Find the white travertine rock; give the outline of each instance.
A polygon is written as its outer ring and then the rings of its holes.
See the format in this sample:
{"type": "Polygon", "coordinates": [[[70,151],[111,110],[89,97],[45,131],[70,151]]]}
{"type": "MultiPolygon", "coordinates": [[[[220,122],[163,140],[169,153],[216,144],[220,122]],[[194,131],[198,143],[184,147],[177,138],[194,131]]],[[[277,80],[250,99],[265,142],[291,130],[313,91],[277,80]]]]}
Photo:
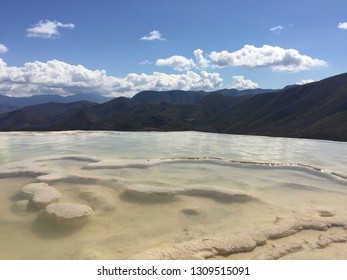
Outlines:
{"type": "Polygon", "coordinates": [[[347,233],[341,235],[333,234],[328,234],[324,233],[326,234],[320,234],[318,238],[317,244],[318,248],[322,249],[328,246],[333,243],[343,243],[347,242],[347,233]]]}
{"type": "Polygon", "coordinates": [[[93,212],[91,208],[85,205],[80,204],[64,203],[56,203],[48,205],[46,208],[41,214],[42,217],[47,220],[59,225],[70,226],[76,226],[81,225],[86,223],[93,212]]]}
{"type": "MultiPolygon", "coordinates": [[[[228,237],[218,238],[205,238],[193,241],[178,244],[168,249],[151,249],[133,256],[133,259],[202,259],[213,258],[219,256],[226,256],[238,253],[252,251],[255,247],[265,245],[269,239],[274,239],[285,238],[299,232],[304,230],[325,231],[332,227],[341,227],[346,228],[347,224],[347,217],[343,217],[331,216],[332,211],[326,210],[325,216],[320,210],[311,210],[297,212],[290,216],[285,218],[277,218],[273,226],[266,229],[256,229],[249,234],[240,234],[228,237]]],[[[287,255],[304,249],[304,243],[297,242],[284,245],[278,245],[268,250],[262,252],[254,256],[255,259],[277,259],[287,255]]],[[[318,248],[323,248],[332,243],[339,242],[347,242],[347,233],[337,235],[325,234],[320,237],[317,243],[318,248]]]]}
{"type": "Polygon", "coordinates": [[[180,189],[167,188],[159,187],[152,187],[141,185],[134,185],[126,187],[124,193],[129,196],[142,199],[164,199],[171,198],[177,194],[182,190],[180,189]]]}
{"type": "Polygon", "coordinates": [[[226,202],[246,202],[252,200],[258,200],[257,198],[247,193],[242,191],[216,187],[198,187],[194,186],[190,187],[178,188],[152,187],[143,185],[132,185],[134,186],[129,186],[125,189],[124,194],[132,196],[141,199],[151,199],[156,198],[158,199],[171,198],[176,195],[201,196],[226,202]]]}
{"type": "Polygon", "coordinates": [[[266,244],[267,242],[267,237],[265,232],[263,231],[265,230],[257,229],[253,231],[252,232],[250,235],[252,239],[256,242],[257,246],[261,246],[266,244]]]}
{"type": "Polygon", "coordinates": [[[41,175],[36,178],[37,180],[49,182],[64,181],[70,182],[87,183],[91,183],[97,181],[97,179],[92,177],[84,176],[80,176],[64,171],[59,171],[61,172],[55,171],[48,174],[41,175]]]}
{"type": "Polygon", "coordinates": [[[46,188],[50,186],[49,185],[45,183],[30,183],[32,184],[28,184],[21,188],[21,192],[24,194],[27,199],[32,199],[33,195],[37,192],[41,191],[46,188]]]}
{"type": "Polygon", "coordinates": [[[21,190],[21,191],[35,208],[39,209],[43,209],[44,208],[48,205],[52,203],[57,202],[61,197],[61,195],[59,191],[45,183],[34,183],[24,186],[21,190]]]}
{"type": "Polygon", "coordinates": [[[271,249],[261,253],[257,254],[253,259],[258,260],[276,260],[280,258],[289,254],[297,252],[303,250],[303,246],[299,243],[291,243],[293,244],[288,244],[280,246],[276,246],[271,249]]]}
{"type": "Polygon", "coordinates": [[[38,180],[42,181],[46,181],[50,182],[62,180],[69,178],[72,175],[62,171],[59,172],[57,171],[53,172],[51,172],[48,174],[41,175],[36,178],[38,180]]]}
{"type": "Polygon", "coordinates": [[[239,190],[235,190],[217,187],[209,187],[205,186],[203,187],[199,187],[193,186],[195,187],[187,187],[180,193],[185,195],[200,196],[204,196],[210,198],[227,201],[234,202],[244,202],[252,200],[255,200],[256,198],[250,195],[245,192],[239,190]]]}
{"type": "Polygon", "coordinates": [[[203,239],[191,242],[182,243],[175,246],[167,250],[149,250],[145,252],[135,255],[133,259],[164,259],[168,260],[187,259],[205,259],[214,257],[218,255],[229,255],[233,253],[236,253],[252,251],[257,245],[255,241],[247,234],[238,235],[228,238],[221,238],[203,239]]]}
{"type": "Polygon", "coordinates": [[[49,180],[50,176],[53,180],[55,178],[60,179],[61,175],[57,174],[58,173],[56,167],[49,162],[63,160],[67,160],[85,162],[94,163],[100,161],[93,157],[86,156],[80,155],[53,155],[51,156],[38,157],[31,160],[22,160],[18,162],[12,162],[1,166],[0,174],[0,178],[9,177],[14,177],[23,175],[38,176],[44,176],[40,178],[44,178],[45,174],[49,180]]]}

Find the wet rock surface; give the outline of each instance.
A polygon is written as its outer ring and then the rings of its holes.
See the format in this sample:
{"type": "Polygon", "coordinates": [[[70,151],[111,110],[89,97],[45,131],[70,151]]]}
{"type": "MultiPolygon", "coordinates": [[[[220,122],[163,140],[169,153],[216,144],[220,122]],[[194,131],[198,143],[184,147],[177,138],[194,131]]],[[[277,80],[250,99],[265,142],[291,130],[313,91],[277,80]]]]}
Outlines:
{"type": "MultiPolygon", "coordinates": [[[[217,238],[205,238],[179,244],[165,250],[160,250],[152,249],[133,256],[133,259],[168,259],[172,260],[179,259],[205,259],[225,257],[230,257],[239,253],[252,252],[256,247],[263,246],[271,241],[273,245],[259,253],[256,254],[251,258],[267,260],[277,259],[304,249],[305,240],[294,242],[287,244],[273,244],[278,240],[282,240],[295,234],[302,231],[327,231],[329,228],[336,227],[344,228],[347,224],[347,217],[340,217],[332,216],[332,212],[327,210],[322,211],[318,209],[310,209],[310,210],[294,212],[292,216],[281,218],[276,218],[272,227],[265,229],[255,229],[251,234],[240,234],[227,237],[217,238]]],[[[324,248],[332,243],[343,242],[347,242],[347,231],[342,234],[321,234],[317,242],[317,248],[324,248]]]]}
{"type": "Polygon", "coordinates": [[[136,185],[134,186],[127,186],[124,192],[125,196],[130,196],[134,198],[141,199],[156,199],[158,200],[163,199],[163,200],[177,196],[188,196],[203,197],[215,200],[219,202],[230,203],[234,202],[241,203],[251,201],[258,201],[259,199],[243,191],[239,190],[231,190],[218,187],[211,187],[207,186],[201,187],[196,186],[188,187],[174,188],[158,187],[154,187],[143,185],[136,185]]]}
{"type": "Polygon", "coordinates": [[[166,201],[172,199],[178,194],[179,194],[181,190],[179,189],[166,188],[158,187],[152,187],[144,185],[134,185],[130,186],[127,186],[125,190],[123,195],[128,198],[147,201],[153,200],[158,201],[166,201]]]}
{"type": "Polygon", "coordinates": [[[299,243],[292,243],[287,245],[279,246],[274,246],[270,249],[258,254],[253,257],[253,259],[258,260],[276,260],[292,253],[300,251],[304,249],[303,245],[299,243]]]}
{"type": "Polygon", "coordinates": [[[48,205],[52,203],[57,202],[61,197],[61,195],[59,191],[45,183],[34,183],[24,186],[21,190],[21,191],[28,200],[29,198],[29,204],[38,209],[43,209],[48,205]]]}
{"type": "Polygon", "coordinates": [[[56,203],[50,205],[46,207],[46,209],[42,211],[40,217],[45,220],[51,222],[58,225],[69,226],[77,226],[85,224],[89,219],[93,212],[91,208],[85,205],[80,204],[64,203],[56,203]]]}

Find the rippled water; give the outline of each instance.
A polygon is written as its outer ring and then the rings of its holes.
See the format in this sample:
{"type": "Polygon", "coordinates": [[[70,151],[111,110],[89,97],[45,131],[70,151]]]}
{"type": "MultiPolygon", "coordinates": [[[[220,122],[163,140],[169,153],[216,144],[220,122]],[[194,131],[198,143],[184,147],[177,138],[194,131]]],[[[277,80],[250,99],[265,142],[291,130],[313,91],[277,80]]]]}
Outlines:
{"type": "MultiPolygon", "coordinates": [[[[0,241],[0,259],[124,259],[133,258],[149,250],[161,251],[170,250],[173,246],[213,238],[217,240],[254,231],[259,228],[271,228],[279,218],[289,217],[295,212],[316,209],[324,209],[343,219],[347,214],[347,143],[327,141],[216,134],[193,132],[78,132],[24,133],[0,133],[0,241]],[[24,185],[42,181],[57,189],[62,195],[60,202],[84,204],[93,208],[94,212],[86,226],[73,228],[63,227],[40,221],[38,211],[24,207],[24,203],[18,194],[24,185]],[[163,195],[162,191],[170,191],[170,195],[163,195]]],[[[325,248],[317,246],[321,233],[314,230],[301,231],[287,236],[294,242],[303,244],[298,252],[282,256],[290,258],[347,258],[343,224],[336,227],[330,223],[327,235],[340,237],[340,242],[331,241],[325,248]]],[[[215,258],[253,258],[253,253],[288,243],[288,238],[276,241],[268,240],[267,244],[245,254],[217,254],[215,258]]]]}

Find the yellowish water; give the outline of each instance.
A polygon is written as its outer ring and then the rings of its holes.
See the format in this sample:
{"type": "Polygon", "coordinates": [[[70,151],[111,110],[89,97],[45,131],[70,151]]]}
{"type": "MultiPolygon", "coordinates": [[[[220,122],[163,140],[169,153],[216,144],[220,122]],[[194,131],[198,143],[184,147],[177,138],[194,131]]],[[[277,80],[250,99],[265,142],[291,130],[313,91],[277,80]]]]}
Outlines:
{"type": "MultiPolygon", "coordinates": [[[[157,133],[68,132],[64,133],[0,133],[0,259],[128,259],[148,250],[166,250],[178,244],[209,238],[223,238],[273,226],[278,217],[286,217],[298,210],[321,208],[327,209],[339,217],[347,217],[347,162],[343,155],[347,155],[347,143],[279,138],[211,134],[191,132],[157,133]],[[89,205],[94,211],[88,223],[81,227],[62,227],[37,218],[40,213],[26,207],[18,193],[24,185],[37,182],[45,182],[59,191],[63,197],[59,201],[89,205]],[[179,192],[171,197],[151,195],[130,196],[126,189],[133,186],[138,188],[175,189],[190,188],[222,190],[220,194],[211,193],[179,192]],[[251,199],[223,199],[223,191],[231,191],[248,195],[251,199]]],[[[345,242],[331,244],[323,249],[305,245],[303,250],[284,256],[284,258],[347,259],[345,242]]],[[[267,245],[255,249],[251,252],[217,257],[222,258],[252,258],[254,254],[269,247],[274,242],[278,244],[306,240],[306,244],[314,244],[320,232],[308,230],[291,235],[287,239],[268,241],[267,245]]],[[[328,229],[337,236],[346,234],[346,230],[342,227],[328,229]]]]}

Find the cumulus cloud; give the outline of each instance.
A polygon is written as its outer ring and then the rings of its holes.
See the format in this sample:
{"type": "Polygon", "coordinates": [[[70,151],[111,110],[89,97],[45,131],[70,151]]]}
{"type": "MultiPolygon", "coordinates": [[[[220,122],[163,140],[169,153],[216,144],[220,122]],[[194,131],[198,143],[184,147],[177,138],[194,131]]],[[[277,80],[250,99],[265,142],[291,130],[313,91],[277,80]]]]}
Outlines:
{"type": "Polygon", "coordinates": [[[76,26],[72,23],[65,24],[57,21],[44,20],[46,21],[41,20],[39,23],[37,23],[30,28],[27,29],[27,37],[32,38],[45,38],[43,39],[55,38],[59,36],[60,35],[59,30],[59,28],[65,28],[72,29],[76,26]]]}
{"type": "Polygon", "coordinates": [[[194,51],[195,61],[196,59],[195,66],[200,69],[204,69],[209,67],[209,60],[203,55],[203,51],[200,49],[198,49],[194,51]]]}
{"type": "Polygon", "coordinates": [[[210,61],[203,55],[203,51],[200,49],[196,49],[194,52],[195,60],[187,58],[183,56],[175,55],[168,58],[162,59],[158,59],[156,62],[156,66],[168,66],[172,67],[177,71],[185,71],[190,70],[194,68],[201,69],[199,70],[205,69],[209,67],[210,61]]]}
{"type": "Polygon", "coordinates": [[[314,82],[316,81],[312,79],[304,79],[296,83],[298,85],[302,85],[314,82]]]}
{"type": "Polygon", "coordinates": [[[256,83],[248,79],[245,79],[244,76],[233,76],[233,82],[231,86],[231,88],[234,88],[239,90],[250,89],[254,89],[259,88],[259,85],[256,83]]]}
{"type": "Polygon", "coordinates": [[[174,68],[175,70],[180,71],[186,71],[192,69],[195,65],[192,59],[189,59],[185,57],[177,55],[175,55],[165,59],[159,59],[157,60],[155,65],[158,66],[169,66],[174,68]]]}
{"type": "Polygon", "coordinates": [[[347,30],[347,22],[343,22],[338,24],[338,28],[347,30]]]}
{"type": "Polygon", "coordinates": [[[131,73],[122,78],[108,75],[105,70],[90,70],[81,65],[73,65],[57,60],[53,60],[45,62],[36,61],[26,63],[21,67],[13,67],[9,66],[0,58],[0,93],[11,96],[26,96],[44,94],[52,94],[67,95],[81,93],[94,93],[111,96],[130,96],[142,90],[171,90],[175,89],[188,90],[216,90],[222,86],[223,80],[218,73],[209,73],[203,70],[200,74],[190,71],[178,75],[155,72],[152,75],[144,74],[131,73]]]}
{"type": "Polygon", "coordinates": [[[214,67],[218,67],[235,66],[255,68],[258,67],[269,67],[274,71],[279,72],[283,71],[292,72],[298,72],[328,65],[325,61],[309,57],[309,56],[300,54],[296,49],[285,49],[276,46],[264,45],[261,47],[256,47],[252,45],[245,45],[243,48],[234,52],[229,52],[225,50],[221,52],[212,51],[209,57],[214,67]]]}
{"type": "Polygon", "coordinates": [[[8,50],[8,49],[4,44],[0,44],[0,54],[3,54],[7,52],[8,50]]]}
{"type": "Polygon", "coordinates": [[[194,51],[195,59],[188,58],[180,55],[176,55],[163,59],[158,59],[155,66],[170,66],[179,71],[186,71],[195,68],[202,70],[209,67],[216,68],[220,68],[233,66],[254,68],[267,67],[277,72],[296,72],[318,68],[329,65],[324,60],[316,59],[309,56],[300,54],[296,49],[284,49],[280,47],[267,45],[260,47],[256,47],[252,45],[245,45],[242,49],[232,52],[226,51],[226,50],[219,52],[214,51],[205,57],[202,50],[198,49],[194,51]]]}
{"type": "Polygon", "coordinates": [[[165,41],[166,39],[162,37],[162,35],[159,30],[154,30],[152,31],[147,35],[140,38],[140,40],[151,41],[159,40],[160,41],[165,41]]]}
{"type": "Polygon", "coordinates": [[[143,74],[137,74],[133,73],[126,76],[125,80],[133,85],[136,91],[149,90],[170,90],[174,89],[187,90],[211,90],[216,89],[221,87],[223,80],[218,73],[210,73],[203,71],[199,74],[192,71],[188,71],[184,74],[170,74],[155,72],[151,75],[143,74]]]}

